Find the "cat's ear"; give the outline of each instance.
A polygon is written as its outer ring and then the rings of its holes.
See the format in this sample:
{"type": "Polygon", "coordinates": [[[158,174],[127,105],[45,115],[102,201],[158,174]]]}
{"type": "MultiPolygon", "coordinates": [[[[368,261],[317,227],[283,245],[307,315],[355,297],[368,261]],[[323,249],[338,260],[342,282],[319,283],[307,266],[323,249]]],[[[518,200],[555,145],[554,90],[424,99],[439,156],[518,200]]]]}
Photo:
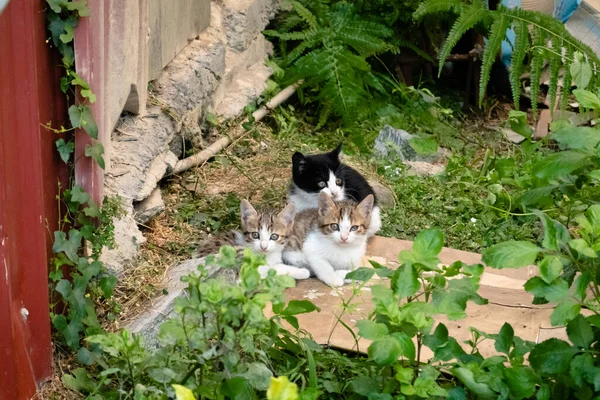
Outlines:
{"type": "Polygon", "coordinates": [[[363,216],[367,218],[371,215],[374,205],[374,195],[370,194],[358,204],[356,208],[363,216]]]}
{"type": "Polygon", "coordinates": [[[289,227],[293,224],[295,216],[296,216],[296,208],[294,203],[290,202],[277,216],[280,221],[287,227],[289,227]]]}
{"type": "Polygon", "coordinates": [[[307,163],[306,158],[303,154],[299,152],[295,152],[292,157],[293,168],[299,172],[300,173],[302,173],[306,168],[307,163]]]}
{"type": "Polygon", "coordinates": [[[318,208],[319,214],[320,216],[324,216],[328,213],[333,209],[335,208],[335,204],[333,200],[330,195],[322,191],[319,195],[318,200],[318,208]]]}
{"type": "Polygon", "coordinates": [[[244,223],[248,221],[248,219],[257,217],[258,215],[257,211],[254,208],[250,203],[250,202],[244,199],[243,199],[240,204],[241,218],[244,223]]]}
{"type": "Polygon", "coordinates": [[[339,156],[342,150],[342,147],[343,143],[340,143],[335,149],[328,153],[329,157],[334,160],[339,162],[339,156]]]}

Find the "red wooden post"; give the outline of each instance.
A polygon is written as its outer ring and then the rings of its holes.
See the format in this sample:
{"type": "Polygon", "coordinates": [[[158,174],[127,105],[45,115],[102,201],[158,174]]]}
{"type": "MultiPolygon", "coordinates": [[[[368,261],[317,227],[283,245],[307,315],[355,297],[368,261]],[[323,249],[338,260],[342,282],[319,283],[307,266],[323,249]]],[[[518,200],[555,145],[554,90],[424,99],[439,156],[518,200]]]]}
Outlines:
{"type": "Polygon", "coordinates": [[[46,43],[45,0],[12,0],[0,15],[0,52],[2,59],[0,63],[0,358],[0,399],[18,400],[31,398],[35,394],[37,384],[50,376],[52,358],[48,296],[48,265],[52,241],[51,231],[56,230],[58,215],[56,196],[59,178],[65,179],[66,170],[59,160],[54,145],[56,137],[41,126],[51,120],[56,125],[62,124],[65,111],[64,97],[58,89],[59,60],[46,43]]]}

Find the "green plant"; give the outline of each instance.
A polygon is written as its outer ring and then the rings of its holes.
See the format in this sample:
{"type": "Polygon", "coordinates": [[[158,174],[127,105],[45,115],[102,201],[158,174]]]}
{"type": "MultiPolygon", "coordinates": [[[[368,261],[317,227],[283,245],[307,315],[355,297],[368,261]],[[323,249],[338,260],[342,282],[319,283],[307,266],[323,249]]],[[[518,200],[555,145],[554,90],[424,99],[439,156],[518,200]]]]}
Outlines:
{"type": "MultiPolygon", "coordinates": [[[[439,68],[440,72],[448,56],[461,37],[471,28],[481,25],[488,32],[487,43],[484,47],[480,80],[479,102],[482,102],[490,77],[491,68],[498,54],[508,28],[513,27],[516,35],[511,63],[510,80],[514,102],[518,110],[521,84],[520,80],[526,65],[530,67],[530,83],[533,112],[537,113],[537,101],[540,85],[540,80],[545,61],[550,63],[549,94],[553,110],[560,79],[560,69],[564,69],[564,82],[570,82],[574,79],[578,87],[585,89],[588,85],[592,88],[596,88],[598,84],[592,72],[600,68],[600,60],[591,48],[572,36],[565,28],[563,24],[551,16],[542,13],[507,7],[500,4],[496,10],[491,10],[480,0],[474,0],[470,5],[460,1],[426,0],[419,7],[413,16],[418,20],[427,15],[451,11],[459,14],[447,37],[439,55],[439,68]]],[[[571,91],[571,85],[565,83],[562,94],[562,107],[566,108],[568,96],[571,91]]]]}
{"type": "MultiPolygon", "coordinates": [[[[82,358],[87,357],[86,349],[80,347],[81,336],[99,333],[103,330],[97,316],[101,314],[112,320],[118,312],[118,305],[107,301],[112,295],[118,278],[108,272],[100,259],[100,253],[104,246],[110,247],[114,246],[114,232],[113,217],[119,217],[122,212],[118,199],[106,199],[100,208],[79,185],[75,184],[63,191],[60,185],[57,200],[60,218],[58,231],[54,232],[53,251],[55,255],[50,270],[51,317],[53,326],[59,333],[66,344],[82,358]]],[[[61,136],[55,143],[61,158],[66,164],[72,166],[71,156],[75,148],[74,140],[68,136],[73,130],[81,128],[94,140],[98,140],[98,128],[89,106],[96,98],[88,83],[75,72],[75,63],[73,46],[74,30],[80,18],[90,15],[86,1],[58,0],[47,0],[46,18],[52,44],[60,51],[65,75],[61,78],[60,87],[69,102],[75,102],[68,109],[70,127],[53,128],[51,122],[45,124],[48,130],[61,136]]],[[[93,159],[101,168],[105,167],[103,156],[104,150],[100,141],[86,146],[84,155],[93,159]]]]}

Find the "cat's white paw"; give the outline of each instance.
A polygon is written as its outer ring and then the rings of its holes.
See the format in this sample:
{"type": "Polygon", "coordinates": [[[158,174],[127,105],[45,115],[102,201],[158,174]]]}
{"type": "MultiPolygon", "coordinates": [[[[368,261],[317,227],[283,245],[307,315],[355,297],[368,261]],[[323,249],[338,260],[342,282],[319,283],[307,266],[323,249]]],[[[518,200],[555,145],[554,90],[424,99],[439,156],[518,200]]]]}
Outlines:
{"type": "Polygon", "coordinates": [[[304,268],[298,268],[296,272],[294,274],[290,274],[293,278],[297,280],[301,280],[308,279],[310,276],[310,272],[308,269],[304,268]]]}
{"type": "Polygon", "coordinates": [[[267,277],[268,273],[268,272],[271,268],[269,266],[265,265],[262,265],[258,267],[258,271],[261,277],[261,279],[265,279],[267,277]]]}
{"type": "Polygon", "coordinates": [[[324,277],[320,280],[326,284],[330,286],[336,287],[340,287],[344,285],[344,278],[341,277],[336,274],[332,274],[331,276],[324,277]]]}

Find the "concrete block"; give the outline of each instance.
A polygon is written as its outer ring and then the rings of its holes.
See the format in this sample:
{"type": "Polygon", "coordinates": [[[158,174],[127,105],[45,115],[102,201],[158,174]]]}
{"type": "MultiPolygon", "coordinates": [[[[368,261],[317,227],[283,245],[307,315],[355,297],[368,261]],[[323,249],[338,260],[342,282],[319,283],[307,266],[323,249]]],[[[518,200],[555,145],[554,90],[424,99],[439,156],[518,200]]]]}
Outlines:
{"type": "Polygon", "coordinates": [[[267,25],[269,21],[275,14],[278,8],[278,1],[274,0],[223,0],[222,22],[226,32],[228,46],[234,50],[239,52],[243,51],[249,47],[267,25]]]}
{"type": "Polygon", "coordinates": [[[162,197],[161,191],[159,187],[156,187],[152,192],[149,197],[138,203],[134,204],[134,217],[135,221],[139,224],[146,224],[153,218],[164,211],[166,207],[162,197]]]}

